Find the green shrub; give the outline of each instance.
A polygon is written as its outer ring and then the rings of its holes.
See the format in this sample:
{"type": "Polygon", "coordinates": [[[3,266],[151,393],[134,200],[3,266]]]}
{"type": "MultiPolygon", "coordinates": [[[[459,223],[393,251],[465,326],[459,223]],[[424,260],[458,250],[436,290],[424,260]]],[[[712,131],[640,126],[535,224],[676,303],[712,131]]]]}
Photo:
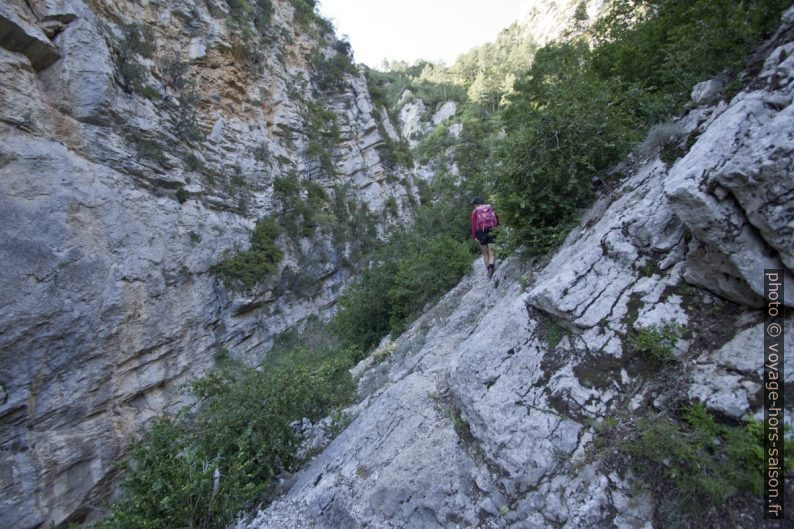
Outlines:
{"type": "Polygon", "coordinates": [[[316,13],[315,8],[317,3],[316,0],[290,0],[294,8],[294,19],[297,24],[307,26],[313,22],[317,22],[326,30],[332,30],[329,23],[323,19],[316,13]]]}
{"type": "Polygon", "coordinates": [[[162,72],[167,84],[175,90],[181,90],[185,85],[187,81],[185,75],[188,69],[188,63],[180,60],[178,55],[174,55],[172,59],[163,67],[162,72]]]}
{"type": "Polygon", "coordinates": [[[418,316],[426,305],[435,301],[457,282],[470,268],[473,257],[468,222],[470,192],[455,185],[438,175],[431,201],[412,212],[407,224],[393,229],[387,241],[369,254],[359,280],[346,290],[339,301],[341,308],[331,323],[340,340],[364,354],[389,333],[399,333],[418,316]]]}
{"type": "Polygon", "coordinates": [[[333,163],[333,152],[339,140],[339,127],[336,114],[332,111],[326,108],[320,103],[308,100],[303,115],[308,141],[306,156],[319,159],[321,167],[327,176],[332,177],[335,173],[333,163]]]}
{"type": "MultiPolygon", "coordinates": [[[[723,505],[737,495],[760,495],[763,489],[763,423],[749,418],[744,425],[733,425],[719,422],[699,403],[682,406],[679,417],[655,417],[639,421],[637,437],[619,442],[620,451],[630,456],[634,470],[650,484],[659,501],[659,514],[664,526],[686,526],[697,521],[700,516],[714,509],[721,510],[723,505]]],[[[791,443],[786,443],[787,460],[791,465],[794,448],[791,443]]]]}
{"type": "Polygon", "coordinates": [[[134,92],[151,99],[158,99],[160,96],[159,92],[145,83],[147,71],[144,66],[139,63],[136,55],[150,58],[156,50],[156,40],[150,27],[136,24],[128,24],[122,28],[122,37],[117,43],[116,66],[121,77],[123,89],[129,93],[134,92]]]}
{"type": "Polygon", "coordinates": [[[262,142],[256,147],[254,149],[252,153],[256,161],[266,163],[270,158],[270,151],[266,142],[262,142]]]}
{"type": "Polygon", "coordinates": [[[163,147],[157,141],[146,138],[142,136],[138,136],[135,140],[137,151],[137,155],[138,159],[145,158],[156,162],[162,165],[167,161],[163,147]]]}
{"type": "MultiPolygon", "coordinates": [[[[590,35],[597,45],[593,48],[584,38],[548,45],[538,51],[528,72],[517,80],[507,108],[502,112],[503,126],[509,133],[498,150],[494,189],[497,195],[497,205],[506,223],[514,228],[519,241],[535,253],[544,253],[560,242],[576,222],[579,212],[592,202],[596,188],[610,190],[609,169],[627,154],[651,123],[664,121],[687,101],[693,84],[728,68],[738,69],[753,46],[773,29],[788,2],[780,0],[765,2],[646,0],[615,0],[590,35]]],[[[678,152],[663,152],[666,160],[674,160],[678,152]]]]}
{"type": "Polygon", "coordinates": [[[310,182],[301,183],[296,172],[292,172],[274,179],[273,188],[274,194],[279,200],[279,221],[289,237],[292,239],[312,236],[322,216],[322,209],[327,200],[324,192],[321,187],[310,182]],[[304,198],[301,191],[305,184],[307,191],[304,198]]]}
{"type": "Polygon", "coordinates": [[[176,121],[176,128],[177,136],[185,141],[197,141],[203,139],[203,135],[198,124],[197,119],[196,105],[198,98],[195,92],[191,91],[185,93],[180,93],[178,97],[178,105],[176,121]]]}
{"type": "Polygon", "coordinates": [[[528,77],[516,84],[516,93],[510,99],[510,112],[505,111],[504,122],[507,129],[512,131],[497,151],[499,166],[496,176],[497,206],[506,223],[516,229],[523,241],[533,253],[543,253],[562,241],[580,210],[590,204],[594,196],[593,177],[605,177],[608,169],[628,151],[633,142],[639,139],[639,129],[643,122],[637,109],[643,106],[637,91],[623,92],[615,79],[600,79],[585,71],[591,52],[587,44],[574,42],[546,47],[539,51],[528,77]]]}
{"type": "Polygon", "coordinates": [[[176,196],[177,200],[181,203],[183,203],[187,201],[189,197],[189,193],[184,189],[185,188],[180,186],[177,190],[176,192],[176,196]]]}
{"type": "Polygon", "coordinates": [[[310,60],[314,71],[314,80],[318,89],[323,92],[337,92],[342,90],[347,86],[346,75],[356,75],[357,71],[352,59],[352,52],[349,42],[342,40],[338,40],[334,46],[334,52],[330,57],[326,57],[324,53],[320,50],[315,50],[312,55],[310,60]]]}
{"type": "Polygon", "coordinates": [[[399,209],[397,201],[394,196],[390,196],[387,200],[385,205],[385,209],[388,215],[395,218],[399,215],[399,209]]]}
{"type": "Polygon", "coordinates": [[[257,30],[261,33],[265,32],[270,26],[270,21],[274,11],[272,0],[255,0],[252,2],[248,0],[226,0],[229,10],[230,17],[237,26],[243,26],[253,22],[257,30]]]}
{"type": "Polygon", "coordinates": [[[462,276],[471,268],[471,258],[470,247],[468,243],[440,234],[421,240],[411,239],[407,240],[406,255],[397,262],[396,273],[388,290],[388,298],[390,306],[390,327],[393,335],[399,335],[411,321],[420,315],[425,305],[436,299],[457,283],[462,276]]]}
{"type": "Polygon", "coordinates": [[[649,357],[654,360],[664,362],[674,360],[673,351],[684,329],[684,327],[676,322],[665,322],[661,327],[655,326],[644,327],[631,332],[629,335],[628,340],[634,350],[649,357]]]}
{"type": "Polygon", "coordinates": [[[170,529],[176,527],[214,528],[228,525],[240,510],[259,500],[277,475],[300,464],[295,455],[298,439],[290,423],[305,417],[316,421],[352,399],[354,386],[348,370],[351,364],[350,356],[343,351],[324,351],[317,354],[302,351],[290,353],[290,361],[264,365],[258,370],[228,359],[221,359],[221,366],[193,385],[192,391],[200,400],[196,411],[184,410],[176,419],[157,419],[132,449],[122,484],[123,498],[112,506],[110,517],[96,525],[101,529],[170,529]],[[220,478],[216,485],[214,477],[217,471],[220,478]]]}
{"type": "Polygon", "coordinates": [[[244,290],[249,289],[265,281],[275,272],[283,254],[276,244],[276,240],[282,229],[274,219],[265,217],[258,222],[252,234],[250,249],[232,256],[227,254],[225,258],[211,267],[210,271],[218,275],[227,287],[233,290],[244,290]]]}
{"type": "Polygon", "coordinates": [[[184,160],[186,167],[190,170],[196,172],[204,172],[206,169],[206,167],[202,160],[195,155],[195,154],[191,152],[187,154],[184,160]]]}
{"type": "Polygon", "coordinates": [[[414,149],[414,156],[417,161],[422,164],[426,164],[432,160],[443,161],[446,150],[453,145],[454,141],[450,135],[446,124],[440,124],[424,137],[414,149]]]}
{"type": "Polygon", "coordinates": [[[694,0],[686,3],[673,0],[613,0],[605,16],[597,22],[593,35],[598,43],[592,65],[594,71],[603,77],[621,78],[627,85],[641,84],[646,92],[667,95],[678,103],[687,101],[693,84],[729,69],[735,72],[743,67],[744,60],[758,42],[778,28],[780,14],[791,4],[788,0],[769,0],[761,2],[737,2],[733,0],[694,0]]]}

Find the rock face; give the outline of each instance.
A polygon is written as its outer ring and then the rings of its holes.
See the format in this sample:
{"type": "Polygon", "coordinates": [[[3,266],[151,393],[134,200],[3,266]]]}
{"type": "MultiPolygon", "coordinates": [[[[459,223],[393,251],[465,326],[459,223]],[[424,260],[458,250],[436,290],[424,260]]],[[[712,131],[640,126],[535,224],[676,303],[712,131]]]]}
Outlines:
{"type": "Polygon", "coordinates": [[[220,348],[254,363],[268,351],[274,336],[311,315],[330,317],[339,293],[352,274],[344,263],[355,249],[351,242],[332,243],[327,235],[286,234],[277,241],[286,256],[270,282],[244,293],[229,291],[209,270],[226,252],[247,248],[254,222],[281,207],[272,190],[274,179],[292,174],[320,186],[336,202],[378,217],[390,196],[400,204],[409,189],[388,181],[377,150],[382,141],[364,78],[344,72],[332,88],[322,88],[317,66],[335,53],[336,38],[318,22],[295,22],[290,1],[276,0],[264,41],[245,41],[224,1],[106,2],[43,0],[0,4],[0,260],[2,264],[0,322],[0,526],[20,528],[59,526],[83,518],[104,502],[114,478],[114,464],[130,437],[149,417],[178,409],[186,400],[180,387],[212,366],[220,348]],[[339,132],[319,135],[310,123],[320,114],[339,132]],[[304,280],[300,293],[289,281],[297,276],[304,280]]]}
{"type": "Polygon", "coordinates": [[[41,28],[28,22],[20,15],[19,10],[24,8],[20,1],[0,5],[0,46],[10,51],[23,53],[29,60],[32,67],[37,71],[47,67],[59,58],[59,52],[57,48],[49,39],[41,28]]]}
{"type": "MultiPolygon", "coordinates": [[[[615,468],[593,446],[604,420],[617,415],[657,413],[675,399],[701,400],[712,413],[735,418],[760,413],[763,313],[756,308],[762,267],[782,268],[791,285],[789,258],[794,242],[786,230],[791,227],[790,193],[794,123],[790,116],[794,77],[786,67],[788,43],[774,49],[757,81],[730,101],[693,109],[678,122],[693,143],[690,150],[669,168],[656,153],[650,159],[629,161],[622,170],[630,175],[618,190],[596,204],[549,262],[530,266],[509,258],[497,269],[498,289],[486,278],[480,259],[467,277],[393,343],[387,343],[355,369],[361,401],[349,410],[353,422],[297,476],[291,489],[271,506],[238,523],[236,529],[329,528],[421,528],[654,527],[656,498],[627,466],[615,468]],[[678,365],[669,377],[656,378],[653,365],[630,341],[634,332],[667,327],[679,329],[680,337],[670,351],[678,365]]],[[[758,517],[731,511],[723,513],[727,527],[755,527],[758,517]]],[[[794,382],[793,363],[786,361],[786,382],[794,382]]],[[[790,333],[794,319],[788,314],[784,325],[790,333]]]]}

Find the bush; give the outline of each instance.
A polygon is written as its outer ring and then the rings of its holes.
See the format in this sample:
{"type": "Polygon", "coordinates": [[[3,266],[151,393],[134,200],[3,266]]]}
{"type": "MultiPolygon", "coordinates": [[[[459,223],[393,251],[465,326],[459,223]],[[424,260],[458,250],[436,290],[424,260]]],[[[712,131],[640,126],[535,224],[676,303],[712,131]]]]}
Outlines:
{"type": "MultiPolygon", "coordinates": [[[[646,0],[615,0],[604,18],[597,23],[591,35],[597,45],[593,49],[584,38],[549,45],[538,51],[530,70],[515,83],[515,91],[501,117],[508,135],[497,152],[495,183],[497,205],[507,223],[515,229],[519,242],[535,253],[544,253],[559,243],[576,222],[579,211],[591,204],[597,188],[610,189],[609,169],[626,155],[651,123],[664,121],[687,101],[693,84],[727,68],[739,68],[749,49],[776,26],[779,14],[788,3],[780,0],[765,2],[646,0]]],[[[665,160],[675,160],[677,152],[665,152],[665,160]]]]}
{"type": "Polygon", "coordinates": [[[184,161],[187,168],[192,171],[197,172],[204,172],[206,169],[205,163],[192,152],[190,152],[185,156],[184,161]]]}
{"type": "Polygon", "coordinates": [[[320,186],[309,182],[300,183],[297,173],[293,172],[274,179],[273,192],[280,202],[279,211],[279,221],[291,239],[312,236],[319,222],[318,217],[322,217],[322,210],[328,199],[320,186]],[[304,200],[301,191],[305,186],[306,191],[304,200]]]}
{"type": "Polygon", "coordinates": [[[322,51],[318,50],[312,54],[311,61],[314,71],[314,81],[319,91],[326,92],[336,92],[344,90],[347,86],[346,75],[356,75],[357,71],[352,60],[352,52],[349,44],[345,41],[337,41],[334,52],[330,57],[326,57],[322,51]]]}
{"type": "Polygon", "coordinates": [[[791,4],[788,0],[769,0],[761,2],[737,2],[733,0],[697,0],[686,2],[671,0],[614,0],[606,14],[596,25],[593,35],[598,45],[592,63],[593,70],[603,77],[619,78],[628,85],[639,84],[650,94],[663,94],[670,97],[673,104],[668,109],[688,100],[693,85],[728,69],[735,72],[743,67],[744,60],[758,42],[778,28],[780,14],[791,4]]]}
{"type": "Polygon", "coordinates": [[[432,159],[442,163],[447,149],[454,144],[454,139],[450,136],[447,124],[440,124],[424,137],[414,150],[415,159],[421,164],[428,164],[432,159]]]}
{"type": "Polygon", "coordinates": [[[167,161],[163,147],[156,141],[148,139],[142,136],[139,136],[134,140],[137,148],[137,155],[138,159],[145,158],[156,162],[161,165],[162,165],[167,161]]]}
{"type": "Polygon", "coordinates": [[[150,27],[136,24],[128,24],[122,28],[122,38],[118,41],[117,48],[116,64],[121,77],[123,89],[128,93],[134,92],[152,99],[159,98],[159,92],[145,83],[147,71],[137,60],[136,54],[150,59],[156,50],[156,41],[150,27]]]}
{"type": "MultiPolygon", "coordinates": [[[[705,526],[697,520],[713,509],[721,512],[723,504],[739,494],[760,495],[763,489],[763,423],[749,418],[744,425],[732,425],[719,422],[699,403],[682,406],[679,417],[656,417],[640,421],[636,438],[618,442],[620,451],[631,457],[634,470],[651,484],[653,492],[659,500],[659,514],[664,526],[705,526]]],[[[794,457],[794,447],[788,442],[786,448],[788,465],[793,468],[789,454],[794,457]]]]}
{"type": "Polygon", "coordinates": [[[176,197],[177,199],[180,203],[181,204],[187,201],[189,197],[189,194],[187,190],[180,186],[177,190],[176,193],[176,197]]]}
{"type": "Polygon", "coordinates": [[[319,159],[320,165],[326,175],[330,177],[334,176],[333,153],[339,140],[339,127],[336,114],[319,103],[307,100],[305,110],[303,114],[308,141],[306,156],[319,159]]]}
{"type": "Polygon", "coordinates": [[[187,409],[176,419],[157,419],[138,442],[134,443],[122,484],[124,497],[111,507],[112,516],[96,525],[101,529],[170,529],[176,527],[214,528],[228,525],[242,508],[261,497],[277,475],[301,463],[295,456],[299,440],[290,424],[305,417],[315,421],[352,399],[354,386],[348,370],[351,365],[350,356],[343,351],[325,351],[315,354],[304,351],[294,351],[289,354],[290,361],[264,365],[258,370],[228,359],[222,359],[220,367],[193,385],[192,391],[200,402],[195,413],[187,409]]]}
{"type": "Polygon", "coordinates": [[[184,141],[197,141],[204,138],[196,118],[196,104],[198,100],[198,96],[192,91],[179,94],[178,98],[178,106],[176,122],[176,128],[177,136],[184,141]]]}
{"type": "Polygon", "coordinates": [[[269,161],[271,154],[267,143],[262,141],[258,146],[254,148],[252,153],[255,160],[259,162],[266,163],[269,161]]]}
{"type": "Polygon", "coordinates": [[[404,257],[398,260],[394,277],[388,292],[388,298],[390,306],[390,323],[391,333],[396,336],[403,332],[409,323],[419,316],[425,305],[438,298],[458,282],[471,267],[470,244],[441,234],[419,240],[410,236],[404,257]]]}
{"type": "Polygon", "coordinates": [[[662,362],[670,361],[675,359],[673,351],[684,329],[684,327],[676,322],[665,322],[661,327],[653,326],[641,328],[629,334],[629,342],[634,350],[649,357],[654,360],[662,362]]]}
{"type": "Polygon", "coordinates": [[[225,258],[220,262],[211,267],[210,271],[218,275],[229,289],[236,290],[246,290],[264,282],[275,272],[283,254],[276,244],[276,240],[282,230],[279,225],[273,218],[265,217],[258,222],[252,234],[250,249],[225,258]]]}
{"type": "Polygon", "coordinates": [[[406,328],[421,312],[426,305],[435,301],[457,282],[470,268],[473,256],[468,221],[470,191],[455,186],[440,174],[434,182],[434,189],[428,188],[428,201],[412,213],[406,225],[394,228],[387,241],[370,254],[360,279],[345,291],[339,301],[341,309],[332,321],[332,326],[340,341],[364,354],[389,333],[397,334],[406,328]]]}

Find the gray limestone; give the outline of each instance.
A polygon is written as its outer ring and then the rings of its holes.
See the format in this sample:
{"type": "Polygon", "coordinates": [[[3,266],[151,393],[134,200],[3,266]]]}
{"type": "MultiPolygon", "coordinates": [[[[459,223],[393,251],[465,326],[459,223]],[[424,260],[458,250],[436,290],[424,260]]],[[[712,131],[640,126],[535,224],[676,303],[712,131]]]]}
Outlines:
{"type": "Polygon", "coordinates": [[[24,14],[25,6],[20,2],[5,2],[0,5],[0,47],[13,52],[17,52],[25,55],[36,72],[49,66],[59,58],[58,48],[52,43],[42,29],[26,20],[24,14]]]}
{"type": "MultiPolygon", "coordinates": [[[[116,477],[115,465],[133,435],[152,417],[175,412],[188,401],[182,387],[209,369],[221,347],[252,364],[264,358],[276,335],[314,315],[327,320],[352,273],[340,264],[350,254],[321,233],[312,240],[278,240],[286,255],[276,276],[262,287],[242,293],[228,291],[209,269],[228,251],[246,248],[256,220],[273,211],[272,179],[294,171],[333,192],[334,186],[345,186],[377,216],[392,195],[400,204],[411,188],[388,180],[376,149],[382,142],[364,77],[348,76],[346,89],[316,102],[337,114],[341,137],[331,152],[335,176],[322,175],[317,160],[306,155],[304,100],[312,100],[311,70],[299,50],[322,46],[305,34],[292,34],[291,6],[281,5],[272,19],[290,36],[277,39],[267,51],[261,73],[243,72],[228,54],[228,27],[209,12],[225,2],[106,2],[101,13],[82,0],[42,0],[21,11],[16,1],[0,6],[1,19],[16,24],[0,38],[0,258],[5,268],[0,284],[0,460],[0,527],[54,526],[98,512],[93,507],[105,504],[116,477]],[[139,57],[149,85],[163,98],[148,98],[122,90],[112,45],[121,35],[121,25],[134,21],[151,25],[156,50],[151,59],[139,57]],[[178,137],[179,94],[196,89],[196,124],[202,138],[187,143],[178,137]],[[165,66],[181,52],[190,84],[180,92],[166,83],[165,66]],[[234,175],[235,165],[245,180],[245,193],[207,182],[206,171],[234,175]],[[310,282],[304,295],[285,290],[284,267],[301,271],[310,282]],[[61,23],[50,39],[36,26],[36,17],[61,23]],[[141,150],[141,138],[162,152],[160,159],[141,150]],[[190,169],[184,159],[194,155],[207,169],[190,169]],[[175,194],[184,187],[189,199],[181,204],[175,194]],[[264,145],[267,156],[253,156],[264,145]]],[[[326,442],[319,434],[312,437],[315,451],[326,442]]]]}

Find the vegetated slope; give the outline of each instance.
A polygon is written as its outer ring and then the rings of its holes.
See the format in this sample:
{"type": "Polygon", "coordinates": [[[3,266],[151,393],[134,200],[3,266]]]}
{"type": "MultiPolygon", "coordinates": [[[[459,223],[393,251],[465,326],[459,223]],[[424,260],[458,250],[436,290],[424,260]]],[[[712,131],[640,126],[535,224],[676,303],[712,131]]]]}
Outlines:
{"type": "MultiPolygon", "coordinates": [[[[787,195],[792,187],[792,35],[794,12],[789,8],[774,39],[761,50],[747,89],[723,98],[717,82],[697,85],[691,110],[670,123],[667,135],[655,128],[641,150],[617,168],[626,176],[588,211],[555,254],[532,266],[511,258],[497,271],[498,288],[485,278],[482,263],[394,342],[386,342],[355,371],[361,403],[350,409],[352,422],[295,480],[284,497],[236,527],[249,529],[308,527],[756,527],[761,516],[762,433],[757,422],[761,403],[763,313],[756,309],[763,268],[780,268],[790,283],[792,239],[782,227],[793,218],[787,195]]],[[[794,323],[789,309],[786,328],[794,323]]]]}
{"type": "Polygon", "coordinates": [[[263,359],[277,334],[314,314],[327,320],[358,259],[402,208],[414,188],[400,168],[385,169],[379,154],[383,142],[364,81],[353,66],[348,44],[335,38],[331,25],[315,15],[312,0],[223,0],[159,2],[102,1],[28,2],[13,0],[0,5],[3,39],[0,55],[0,256],[5,268],[0,287],[5,302],[0,310],[0,467],[5,478],[0,495],[0,525],[21,528],[64,524],[96,513],[118,473],[116,463],[131,436],[150,418],[174,412],[187,402],[181,386],[214,365],[219,352],[253,363],[263,359]]]}

